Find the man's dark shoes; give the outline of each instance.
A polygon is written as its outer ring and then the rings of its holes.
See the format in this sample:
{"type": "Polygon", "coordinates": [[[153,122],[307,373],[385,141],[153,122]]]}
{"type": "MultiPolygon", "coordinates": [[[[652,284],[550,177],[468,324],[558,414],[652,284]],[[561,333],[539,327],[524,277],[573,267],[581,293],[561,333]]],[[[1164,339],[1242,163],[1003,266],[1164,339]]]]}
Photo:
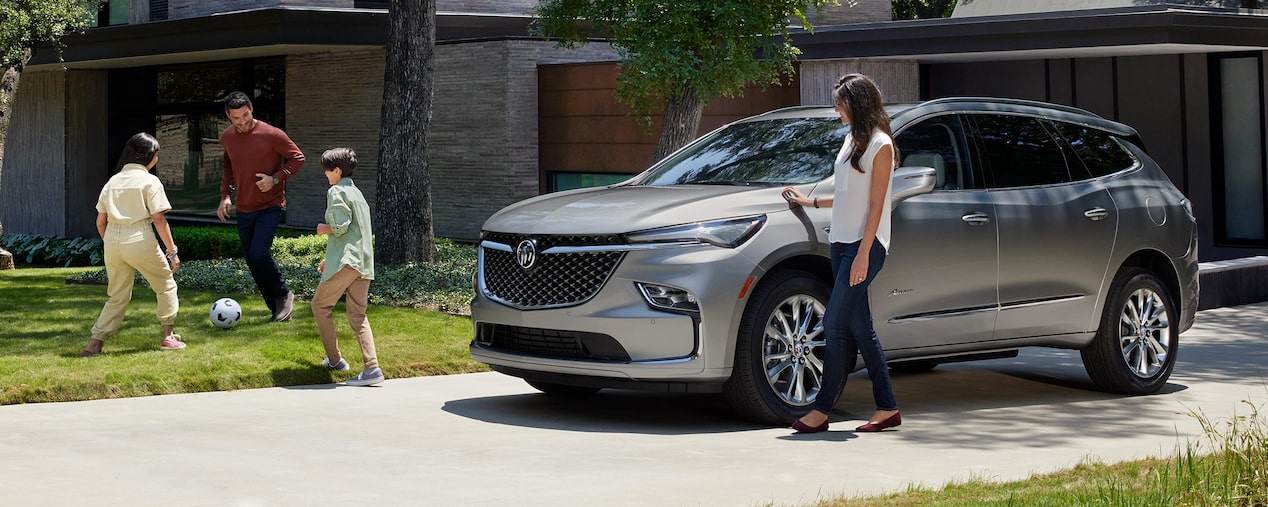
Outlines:
{"type": "Polygon", "coordinates": [[[290,320],[293,309],[294,294],[293,291],[288,291],[286,295],[279,299],[276,303],[272,321],[278,322],[290,320]]]}

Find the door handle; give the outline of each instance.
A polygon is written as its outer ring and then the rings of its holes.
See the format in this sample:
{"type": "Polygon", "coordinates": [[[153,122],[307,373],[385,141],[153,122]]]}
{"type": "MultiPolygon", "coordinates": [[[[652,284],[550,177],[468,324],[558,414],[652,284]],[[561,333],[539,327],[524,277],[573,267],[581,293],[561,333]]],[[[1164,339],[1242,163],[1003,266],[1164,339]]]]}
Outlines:
{"type": "Polygon", "coordinates": [[[1083,215],[1087,218],[1093,221],[1099,221],[1104,219],[1108,216],[1109,212],[1105,209],[1100,207],[1095,207],[1084,212],[1083,215]]]}
{"type": "Polygon", "coordinates": [[[990,218],[987,214],[980,212],[971,212],[962,216],[962,220],[966,223],[972,226],[978,226],[986,224],[990,222],[990,218]]]}

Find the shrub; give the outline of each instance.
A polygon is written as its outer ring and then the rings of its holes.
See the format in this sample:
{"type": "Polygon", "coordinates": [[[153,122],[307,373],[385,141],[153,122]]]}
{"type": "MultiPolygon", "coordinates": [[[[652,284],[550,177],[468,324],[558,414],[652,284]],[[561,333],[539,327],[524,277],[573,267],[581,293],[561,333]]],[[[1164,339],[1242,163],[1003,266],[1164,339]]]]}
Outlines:
{"type": "MultiPolygon", "coordinates": [[[[437,238],[438,262],[400,266],[376,265],[375,279],[370,288],[370,304],[423,308],[454,314],[467,314],[472,296],[471,280],[476,266],[476,251],[474,246],[437,238]]],[[[184,261],[175,278],[180,288],[221,294],[259,294],[243,258],[184,261]]],[[[324,257],[325,237],[311,234],[296,238],[278,238],[274,243],[275,258],[292,291],[304,299],[311,299],[320,280],[316,267],[324,257]]],[[[102,269],[71,276],[71,281],[105,284],[106,270],[102,269]]],[[[144,279],[138,275],[135,280],[138,285],[145,285],[144,279]]],[[[186,249],[181,246],[182,258],[186,249]]]]}
{"type": "Polygon", "coordinates": [[[15,258],[23,259],[26,264],[43,264],[60,265],[64,267],[102,265],[104,258],[101,239],[96,237],[80,238],[47,237],[28,234],[13,234],[0,236],[0,246],[14,254],[15,258]]]}

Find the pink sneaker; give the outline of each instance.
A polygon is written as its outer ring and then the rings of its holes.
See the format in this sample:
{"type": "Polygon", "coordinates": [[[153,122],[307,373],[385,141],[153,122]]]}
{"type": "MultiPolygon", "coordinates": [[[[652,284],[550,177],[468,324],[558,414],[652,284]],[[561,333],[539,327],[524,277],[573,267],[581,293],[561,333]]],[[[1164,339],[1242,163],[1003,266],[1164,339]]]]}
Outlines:
{"type": "Polygon", "coordinates": [[[186,348],[186,344],[179,340],[181,335],[175,334],[169,338],[165,338],[161,343],[160,348],[163,350],[180,350],[186,348]]]}

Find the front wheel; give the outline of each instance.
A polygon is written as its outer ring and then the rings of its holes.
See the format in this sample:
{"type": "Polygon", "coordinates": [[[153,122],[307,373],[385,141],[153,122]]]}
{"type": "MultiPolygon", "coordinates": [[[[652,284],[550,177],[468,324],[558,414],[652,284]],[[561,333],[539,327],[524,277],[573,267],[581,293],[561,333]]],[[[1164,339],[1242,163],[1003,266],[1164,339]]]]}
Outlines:
{"type": "Polygon", "coordinates": [[[1099,388],[1112,392],[1135,395],[1156,393],[1165,384],[1174,367],[1179,338],[1179,327],[1173,324],[1173,317],[1177,315],[1171,294],[1156,275],[1143,269],[1132,269],[1119,274],[1114,280],[1098,331],[1092,343],[1081,351],[1083,362],[1090,377],[1099,388]]]}
{"type": "Polygon", "coordinates": [[[742,317],[737,338],[733,373],[724,386],[724,393],[729,403],[744,417],[760,423],[782,425],[787,424],[809,411],[810,406],[820,394],[820,384],[823,368],[824,346],[823,320],[825,304],[830,294],[830,287],[826,282],[810,273],[802,271],[785,271],[772,274],[754,291],[742,317]]]}

